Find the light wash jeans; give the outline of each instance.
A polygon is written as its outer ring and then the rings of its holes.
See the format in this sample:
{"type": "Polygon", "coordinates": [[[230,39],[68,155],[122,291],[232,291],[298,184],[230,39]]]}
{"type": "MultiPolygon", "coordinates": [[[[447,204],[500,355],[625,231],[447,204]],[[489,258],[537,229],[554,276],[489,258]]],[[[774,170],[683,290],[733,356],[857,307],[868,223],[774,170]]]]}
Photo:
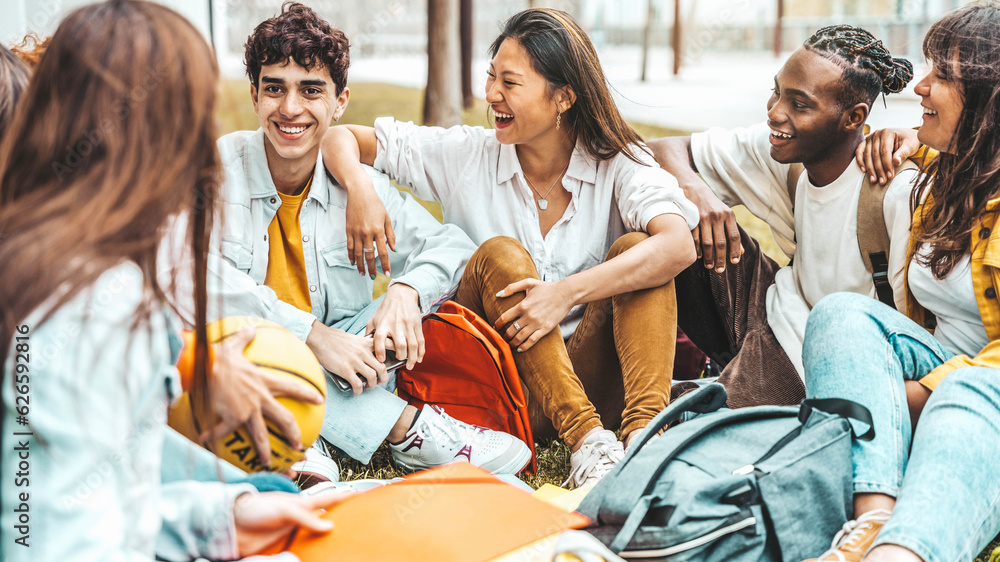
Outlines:
{"type": "Polygon", "coordinates": [[[897,498],[897,506],[875,542],[902,545],[929,562],[971,560],[1000,530],[1000,477],[996,476],[1000,460],[1000,371],[984,368],[963,368],[952,373],[937,387],[924,409],[916,433],[912,432],[903,381],[920,379],[953,355],[942,347],[930,333],[900,313],[869,297],[840,292],[825,298],[815,306],[808,320],[803,353],[808,398],[846,398],[866,406],[872,413],[876,435],[871,442],[855,441],[852,450],[855,493],[883,493],[897,498]]]}
{"type": "MultiPolygon", "coordinates": [[[[395,384],[395,373],[390,373],[388,382],[375,388],[369,389],[356,396],[351,391],[343,392],[327,377],[327,393],[326,412],[320,435],[329,443],[347,455],[367,465],[376,450],[386,438],[405,408],[406,402],[394,394],[395,384]]],[[[367,323],[382,302],[384,297],[380,297],[355,315],[335,323],[332,327],[357,335],[363,334],[367,323]]]]}

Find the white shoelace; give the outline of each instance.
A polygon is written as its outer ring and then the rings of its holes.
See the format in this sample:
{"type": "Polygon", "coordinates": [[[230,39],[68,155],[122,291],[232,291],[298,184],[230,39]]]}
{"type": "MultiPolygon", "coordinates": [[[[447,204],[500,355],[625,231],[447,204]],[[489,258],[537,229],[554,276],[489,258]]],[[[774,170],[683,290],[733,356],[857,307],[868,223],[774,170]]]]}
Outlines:
{"type": "Polygon", "coordinates": [[[453,443],[468,443],[475,444],[484,434],[481,428],[466,423],[449,416],[439,406],[430,406],[439,415],[440,419],[421,415],[415,430],[420,439],[438,439],[443,435],[448,437],[453,443]]]}
{"type": "Polygon", "coordinates": [[[572,481],[577,487],[581,485],[589,478],[600,479],[613,469],[616,464],[624,458],[624,449],[620,442],[611,443],[603,440],[583,445],[583,449],[592,448],[591,452],[585,455],[585,461],[573,469],[567,479],[562,485],[564,487],[572,481]]]}
{"type": "Polygon", "coordinates": [[[852,520],[845,523],[835,536],[831,545],[831,549],[819,556],[818,559],[822,560],[828,556],[835,556],[836,562],[847,562],[839,547],[847,545],[852,545],[866,534],[866,532],[872,528],[874,522],[880,522],[884,523],[891,516],[891,512],[886,510],[879,509],[864,513],[863,515],[856,520],[852,520]]]}

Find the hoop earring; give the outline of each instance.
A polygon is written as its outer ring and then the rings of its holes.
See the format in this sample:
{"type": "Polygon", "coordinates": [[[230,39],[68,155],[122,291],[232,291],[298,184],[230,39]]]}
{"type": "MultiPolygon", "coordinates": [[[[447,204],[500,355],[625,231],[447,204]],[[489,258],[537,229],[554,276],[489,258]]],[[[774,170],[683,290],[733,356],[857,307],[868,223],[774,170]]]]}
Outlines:
{"type": "Polygon", "coordinates": [[[556,125],[556,129],[558,130],[560,129],[561,121],[561,114],[560,112],[557,116],[556,125]]]}

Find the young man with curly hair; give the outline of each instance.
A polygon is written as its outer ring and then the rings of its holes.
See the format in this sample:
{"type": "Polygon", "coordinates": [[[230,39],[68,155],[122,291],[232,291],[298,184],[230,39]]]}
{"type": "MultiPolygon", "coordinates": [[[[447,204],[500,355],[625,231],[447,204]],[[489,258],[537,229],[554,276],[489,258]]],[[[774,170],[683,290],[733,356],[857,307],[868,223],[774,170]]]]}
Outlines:
{"type": "MultiPolygon", "coordinates": [[[[454,225],[442,225],[411,197],[396,190],[384,175],[368,170],[392,221],[397,239],[386,260],[395,274],[384,296],[372,302],[374,266],[368,267],[369,276],[359,276],[348,255],[345,225],[347,192],[325,173],[319,146],[331,123],[342,116],[351,94],[346,85],[350,47],[346,36],[301,4],[285,3],[281,14],[259,24],[245,45],[245,60],[253,106],[262,128],[225,135],[218,142],[226,174],[221,249],[227,271],[221,296],[225,313],[263,316],[282,324],[305,341],[328,372],[327,411],[321,435],[328,444],[365,463],[384,439],[389,441],[395,462],[408,469],[421,469],[461,459],[498,473],[517,473],[531,460],[527,445],[508,435],[463,424],[435,407],[413,408],[392,393],[393,376],[384,366],[389,348],[411,368],[425,352],[420,317],[451,295],[475,246],[468,237],[454,225]],[[348,381],[354,391],[340,391],[331,377],[348,381]]],[[[378,250],[368,247],[363,254],[373,265],[378,250]]]]}

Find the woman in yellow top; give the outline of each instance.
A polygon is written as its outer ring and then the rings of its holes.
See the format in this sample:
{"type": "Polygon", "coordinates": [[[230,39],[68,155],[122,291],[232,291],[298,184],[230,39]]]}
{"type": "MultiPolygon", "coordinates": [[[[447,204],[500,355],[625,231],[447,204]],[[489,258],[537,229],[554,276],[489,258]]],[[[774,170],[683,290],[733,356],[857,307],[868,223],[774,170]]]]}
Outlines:
{"type": "MultiPolygon", "coordinates": [[[[997,452],[1000,448],[1000,342],[1000,232],[996,226],[1000,200],[1000,80],[1000,3],[978,3],[950,14],[932,26],[923,44],[930,72],[914,87],[923,108],[923,125],[916,134],[918,140],[941,154],[927,165],[912,198],[915,210],[907,277],[909,318],[872,299],[840,293],[822,300],[809,316],[804,349],[807,394],[811,398],[845,398],[864,404],[873,414],[876,437],[870,442],[855,442],[852,452],[855,518],[820,560],[923,561],[971,560],[1000,530],[1000,478],[996,477],[997,452]]],[[[916,148],[911,132],[877,132],[860,158],[871,173],[884,177],[890,162],[880,162],[878,149],[885,146],[898,163],[916,148]]]]}

